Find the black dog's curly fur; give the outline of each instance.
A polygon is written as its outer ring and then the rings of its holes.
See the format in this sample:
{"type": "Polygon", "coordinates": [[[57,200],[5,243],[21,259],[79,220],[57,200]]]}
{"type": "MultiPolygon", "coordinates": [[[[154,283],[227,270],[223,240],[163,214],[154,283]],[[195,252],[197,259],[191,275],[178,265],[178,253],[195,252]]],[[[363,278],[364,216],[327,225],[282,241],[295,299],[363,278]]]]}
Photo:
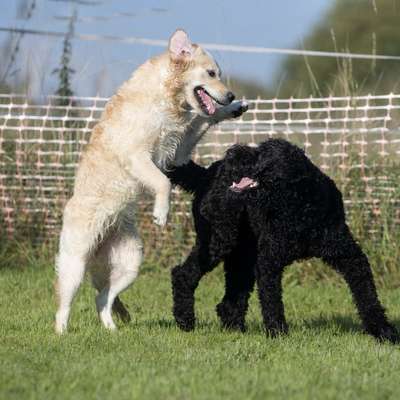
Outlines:
{"type": "Polygon", "coordinates": [[[185,262],[172,270],[173,312],[177,323],[181,329],[188,331],[193,329],[195,324],[194,303],[194,292],[202,276],[213,269],[220,261],[224,261],[226,284],[226,291],[221,303],[217,305],[217,313],[224,327],[244,331],[249,296],[256,280],[266,332],[271,336],[286,333],[288,329],[284,313],[281,281],[284,267],[296,260],[312,257],[319,257],[342,275],[349,286],[365,330],[377,339],[396,342],[400,339],[397,330],[388,322],[383,308],[378,299],[368,259],[353,238],[346,223],[342,197],[334,182],[311,163],[302,150],[284,140],[270,139],[255,148],[237,145],[229,149],[224,159],[216,162],[207,169],[192,162],[169,172],[170,181],[195,194],[192,208],[197,236],[195,245],[185,262]],[[229,189],[233,181],[237,182],[245,175],[258,181],[259,187],[236,193],[229,189]]]}

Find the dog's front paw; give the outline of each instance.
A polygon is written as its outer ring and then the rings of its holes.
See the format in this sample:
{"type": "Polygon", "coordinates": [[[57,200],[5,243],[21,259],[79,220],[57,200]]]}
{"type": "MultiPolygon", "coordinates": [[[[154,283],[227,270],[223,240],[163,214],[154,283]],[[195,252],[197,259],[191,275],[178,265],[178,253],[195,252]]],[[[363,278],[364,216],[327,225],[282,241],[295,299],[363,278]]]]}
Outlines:
{"type": "Polygon", "coordinates": [[[233,307],[229,303],[225,302],[220,302],[216,307],[216,311],[221,321],[222,327],[225,329],[235,331],[239,331],[244,333],[246,330],[245,324],[244,315],[237,307],[233,307]]]}
{"type": "Polygon", "coordinates": [[[158,225],[162,227],[166,224],[168,216],[169,210],[169,206],[167,205],[159,205],[156,203],[153,210],[153,222],[158,225]]]}
{"type": "Polygon", "coordinates": [[[289,330],[288,327],[287,323],[284,321],[277,321],[269,323],[266,327],[266,335],[271,338],[274,338],[287,335],[289,330]]]}
{"type": "Polygon", "coordinates": [[[367,332],[371,334],[379,341],[384,342],[388,342],[394,344],[399,344],[400,342],[400,336],[398,332],[395,327],[390,324],[388,324],[384,326],[377,330],[373,329],[369,331],[367,328],[367,332]]]}
{"type": "Polygon", "coordinates": [[[247,102],[245,101],[237,101],[233,103],[232,102],[231,107],[232,107],[231,114],[233,118],[237,118],[239,117],[248,110],[249,107],[247,102]]]}
{"type": "Polygon", "coordinates": [[[177,315],[175,315],[175,320],[180,330],[187,332],[193,331],[195,327],[195,317],[193,316],[186,316],[183,318],[182,318],[177,315]]]}
{"type": "Polygon", "coordinates": [[[195,326],[194,297],[194,290],[192,285],[188,282],[188,278],[182,266],[179,265],[171,270],[171,277],[173,300],[173,314],[176,322],[179,328],[184,331],[189,331],[194,330],[195,326]]]}

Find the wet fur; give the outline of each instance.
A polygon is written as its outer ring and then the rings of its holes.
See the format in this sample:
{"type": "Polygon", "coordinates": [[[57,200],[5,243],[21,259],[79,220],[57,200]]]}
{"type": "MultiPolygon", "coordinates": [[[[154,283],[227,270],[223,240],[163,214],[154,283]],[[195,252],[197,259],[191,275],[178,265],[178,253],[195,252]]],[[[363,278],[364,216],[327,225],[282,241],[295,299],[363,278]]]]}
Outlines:
{"type": "Polygon", "coordinates": [[[156,224],[163,226],[166,222],[169,209],[170,183],[164,172],[168,165],[179,165],[188,161],[196,144],[211,126],[225,119],[239,115],[248,108],[241,102],[235,102],[220,108],[211,116],[203,115],[193,99],[193,86],[201,83],[222,102],[227,98],[233,99],[228,90],[218,77],[211,79],[207,74],[207,68],[217,68],[215,61],[197,45],[192,45],[184,32],[179,30],[171,38],[168,51],[149,60],[138,68],[109,101],[99,122],[94,128],[89,142],[81,158],[76,176],[73,196],[65,206],[59,251],[56,262],[58,296],[59,300],[56,318],[56,333],[62,333],[66,330],[72,301],[87,269],[91,272],[93,284],[98,291],[96,306],[103,325],[110,330],[116,328],[111,315],[112,307],[124,321],[129,320],[129,314],[117,296],[131,284],[137,276],[142,259],[142,243],[136,228],[136,201],[144,188],[155,194],[153,216],[156,224]],[[186,46],[187,53],[179,52],[180,45],[186,46]]]}

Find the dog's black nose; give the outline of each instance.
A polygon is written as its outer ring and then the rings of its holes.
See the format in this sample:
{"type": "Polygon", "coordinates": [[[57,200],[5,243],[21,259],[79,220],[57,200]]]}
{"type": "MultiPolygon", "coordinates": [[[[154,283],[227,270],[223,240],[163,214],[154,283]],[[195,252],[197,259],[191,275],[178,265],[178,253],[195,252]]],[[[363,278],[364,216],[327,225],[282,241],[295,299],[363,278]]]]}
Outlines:
{"type": "Polygon", "coordinates": [[[228,92],[226,96],[227,100],[228,103],[232,103],[235,98],[235,96],[232,92],[228,92]]]}

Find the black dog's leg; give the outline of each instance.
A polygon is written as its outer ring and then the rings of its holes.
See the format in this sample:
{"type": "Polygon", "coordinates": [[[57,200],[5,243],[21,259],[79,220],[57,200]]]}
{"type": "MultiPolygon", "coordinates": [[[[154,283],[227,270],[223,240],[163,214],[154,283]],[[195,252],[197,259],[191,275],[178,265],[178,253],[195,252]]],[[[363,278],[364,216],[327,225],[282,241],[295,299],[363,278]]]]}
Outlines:
{"type": "Polygon", "coordinates": [[[194,301],[194,293],[202,276],[213,269],[217,264],[218,260],[212,260],[205,252],[205,250],[195,246],[190,254],[184,263],[175,267],[171,272],[173,299],[173,315],[178,325],[182,330],[187,331],[193,330],[195,324],[194,301]]]}
{"type": "Polygon", "coordinates": [[[257,270],[257,280],[259,300],[261,305],[263,319],[266,331],[269,336],[274,337],[288,332],[288,327],[285,318],[284,311],[284,307],[282,299],[282,285],[281,283],[283,270],[283,266],[273,265],[275,266],[269,265],[268,270],[260,269],[257,270]]]}
{"type": "Polygon", "coordinates": [[[264,324],[266,332],[269,336],[274,337],[288,332],[288,327],[285,319],[284,310],[284,305],[282,299],[282,277],[284,268],[287,263],[282,262],[279,258],[279,253],[272,257],[268,249],[269,245],[261,244],[258,251],[258,258],[256,268],[256,277],[258,289],[258,294],[261,307],[264,324]]]}
{"type": "Polygon", "coordinates": [[[323,251],[325,254],[322,258],[344,277],[350,289],[364,327],[365,331],[379,340],[387,340],[393,343],[399,342],[400,338],[395,328],[388,321],[384,309],[379,301],[370,266],[367,258],[353,238],[347,226],[343,225],[327,234],[323,251]]]}
{"type": "Polygon", "coordinates": [[[254,271],[254,263],[244,248],[240,247],[224,260],[226,289],[225,294],[221,302],[217,305],[216,310],[219,317],[224,328],[231,329],[235,329],[245,332],[245,316],[247,311],[250,294],[253,289],[255,280],[254,271]]]}

